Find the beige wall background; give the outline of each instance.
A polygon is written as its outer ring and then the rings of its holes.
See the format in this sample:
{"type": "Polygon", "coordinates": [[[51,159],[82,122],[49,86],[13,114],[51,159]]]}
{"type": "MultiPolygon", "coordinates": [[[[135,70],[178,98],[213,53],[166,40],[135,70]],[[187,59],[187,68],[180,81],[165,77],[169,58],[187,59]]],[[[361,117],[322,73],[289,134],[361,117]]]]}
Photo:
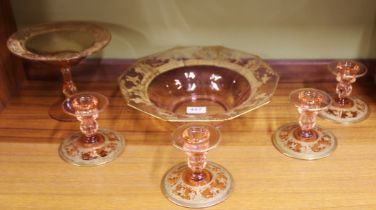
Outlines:
{"type": "Polygon", "coordinates": [[[113,39],[109,46],[104,49],[100,56],[107,58],[136,58],[162,50],[177,46],[194,45],[222,45],[260,55],[264,58],[283,59],[355,58],[376,58],[376,0],[371,0],[11,0],[15,16],[19,28],[38,23],[51,21],[76,20],[95,21],[112,31],[113,39]]]}

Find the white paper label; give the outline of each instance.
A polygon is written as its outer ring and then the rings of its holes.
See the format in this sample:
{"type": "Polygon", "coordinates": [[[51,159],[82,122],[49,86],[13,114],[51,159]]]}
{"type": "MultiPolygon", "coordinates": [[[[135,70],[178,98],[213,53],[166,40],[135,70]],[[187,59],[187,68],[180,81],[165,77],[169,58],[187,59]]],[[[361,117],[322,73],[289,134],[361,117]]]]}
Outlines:
{"type": "Polygon", "coordinates": [[[199,106],[192,107],[188,106],[186,109],[186,113],[189,114],[205,114],[207,111],[207,107],[200,107],[202,106],[198,107],[199,106]]]}

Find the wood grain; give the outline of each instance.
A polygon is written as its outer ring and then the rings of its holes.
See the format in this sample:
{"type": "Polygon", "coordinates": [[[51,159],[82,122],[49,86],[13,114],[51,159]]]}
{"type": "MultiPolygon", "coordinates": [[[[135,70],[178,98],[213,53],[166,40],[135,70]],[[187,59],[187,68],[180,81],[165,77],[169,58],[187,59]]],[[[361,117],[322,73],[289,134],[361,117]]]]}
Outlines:
{"type": "Polygon", "coordinates": [[[12,55],[7,48],[6,43],[7,39],[12,33],[16,31],[16,27],[11,7],[9,0],[0,0],[0,110],[5,107],[10,97],[15,94],[19,91],[21,86],[24,79],[25,72],[23,70],[20,60],[12,55]]]}
{"type": "MultiPolygon", "coordinates": [[[[31,209],[46,210],[86,210],[151,209],[155,210],[184,209],[173,204],[163,197],[159,187],[163,174],[172,166],[185,160],[184,154],[171,146],[170,133],[176,125],[152,118],[134,109],[127,107],[119,92],[117,83],[108,72],[97,66],[93,71],[87,70],[86,74],[76,77],[77,84],[81,90],[88,90],[101,92],[110,98],[110,106],[99,118],[100,126],[117,130],[126,138],[126,150],[116,161],[100,167],[82,168],[69,165],[60,159],[57,152],[59,144],[67,135],[78,130],[78,122],[66,123],[58,122],[49,118],[47,113],[49,105],[55,101],[60,93],[60,84],[56,81],[29,81],[22,90],[20,95],[13,98],[8,106],[0,114],[0,209],[5,210],[31,209]],[[100,77],[100,82],[93,80],[100,77]]],[[[338,148],[330,157],[315,161],[304,161],[288,158],[281,154],[272,146],[271,139],[272,132],[285,123],[296,121],[298,116],[296,110],[288,101],[287,95],[294,89],[304,87],[315,87],[334,93],[335,83],[329,82],[316,82],[306,83],[296,81],[280,83],[271,103],[259,109],[224,124],[221,129],[223,139],[219,146],[209,153],[209,159],[226,167],[233,175],[235,182],[234,190],[228,200],[209,209],[355,209],[376,209],[376,128],[376,115],[373,111],[366,121],[348,126],[339,125],[320,119],[319,124],[332,130],[338,138],[338,148]]],[[[372,111],[376,110],[376,97],[373,83],[364,82],[354,86],[354,94],[367,101],[372,111]]]]}

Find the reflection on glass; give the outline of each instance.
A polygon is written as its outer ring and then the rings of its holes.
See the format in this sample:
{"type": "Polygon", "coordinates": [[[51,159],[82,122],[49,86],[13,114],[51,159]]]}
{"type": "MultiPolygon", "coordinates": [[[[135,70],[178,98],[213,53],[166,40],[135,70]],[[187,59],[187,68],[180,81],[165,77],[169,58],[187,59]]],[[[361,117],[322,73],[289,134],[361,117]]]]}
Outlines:
{"type": "Polygon", "coordinates": [[[158,107],[174,112],[178,109],[180,114],[185,114],[186,107],[193,106],[207,106],[210,114],[221,113],[229,110],[244,102],[245,100],[249,98],[251,91],[251,86],[245,77],[234,71],[225,68],[212,66],[190,66],[170,70],[159,75],[150,83],[148,90],[149,99],[158,107]]]}

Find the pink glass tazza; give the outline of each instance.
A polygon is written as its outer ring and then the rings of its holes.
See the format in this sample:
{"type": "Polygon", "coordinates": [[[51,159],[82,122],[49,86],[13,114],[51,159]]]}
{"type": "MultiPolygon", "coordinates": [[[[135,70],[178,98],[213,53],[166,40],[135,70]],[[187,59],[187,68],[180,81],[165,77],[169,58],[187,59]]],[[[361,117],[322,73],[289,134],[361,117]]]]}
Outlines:
{"type": "MultiPolygon", "coordinates": [[[[73,66],[77,65],[80,61],[105,47],[111,41],[111,33],[106,29],[93,23],[73,21],[66,22],[54,22],[35,25],[21,29],[8,38],[7,45],[10,51],[14,54],[20,57],[31,61],[51,64],[59,68],[61,72],[63,80],[63,85],[62,92],[66,98],[77,92],[77,88],[72,79],[71,71],[73,66]]],[[[72,121],[76,119],[71,116],[66,114],[61,108],[61,102],[66,99],[61,99],[52,105],[49,110],[50,117],[59,121],[72,121]]]]}

